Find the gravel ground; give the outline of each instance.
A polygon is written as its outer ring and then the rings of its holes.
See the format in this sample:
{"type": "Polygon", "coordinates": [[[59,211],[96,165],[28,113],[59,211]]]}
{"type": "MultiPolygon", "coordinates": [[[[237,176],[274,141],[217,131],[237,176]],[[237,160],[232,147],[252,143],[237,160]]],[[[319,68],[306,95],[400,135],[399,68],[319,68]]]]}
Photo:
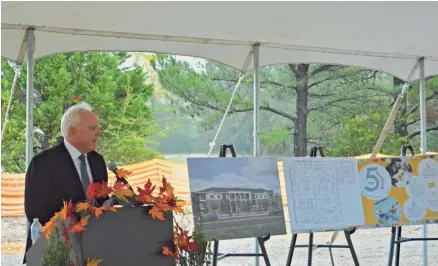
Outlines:
{"type": "MultiPolygon", "coordinates": [[[[356,250],[360,264],[374,266],[387,265],[388,247],[390,232],[390,228],[370,229],[359,230],[351,237],[356,250]]],[[[281,236],[275,236],[266,242],[267,251],[272,265],[285,265],[291,239],[291,235],[285,235],[281,236]]],[[[25,236],[25,222],[24,218],[2,218],[2,245],[8,242],[24,242],[25,236]]],[[[414,265],[423,265],[422,242],[410,242],[402,245],[401,258],[401,265],[405,266],[414,265]]],[[[249,253],[253,251],[253,247],[254,239],[243,239],[239,240],[219,241],[219,252],[245,253],[249,253]]],[[[353,261],[348,249],[334,249],[333,254],[334,260],[336,265],[353,265],[353,261]]],[[[313,265],[322,266],[331,265],[328,249],[316,249],[313,253],[313,265]]],[[[218,265],[254,265],[254,258],[236,257],[220,260],[218,265]]],[[[430,241],[428,245],[429,249],[429,266],[438,265],[438,241],[430,241]]],[[[292,265],[307,265],[307,249],[303,248],[298,248],[294,253],[294,257],[292,265]]],[[[8,255],[1,255],[1,265],[20,265],[22,258],[22,254],[8,255]]],[[[422,237],[422,226],[405,226],[403,232],[403,236],[416,237],[422,237]]],[[[314,236],[314,243],[322,244],[328,241],[331,237],[332,233],[316,233],[314,236]]],[[[428,225],[428,237],[438,237],[438,225],[428,225]]],[[[298,237],[297,244],[307,244],[308,239],[308,235],[304,234],[298,237]]],[[[341,233],[334,244],[346,244],[345,237],[341,233]]],[[[265,265],[262,258],[259,265],[265,265]]],[[[186,218],[184,224],[191,222],[186,218]]]]}

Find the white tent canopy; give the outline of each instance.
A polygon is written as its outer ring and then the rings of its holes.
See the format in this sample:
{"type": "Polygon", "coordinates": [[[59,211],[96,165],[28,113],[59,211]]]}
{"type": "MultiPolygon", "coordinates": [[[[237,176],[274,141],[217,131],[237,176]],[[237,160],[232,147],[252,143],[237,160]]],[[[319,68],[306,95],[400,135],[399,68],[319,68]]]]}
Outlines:
{"type": "MultiPolygon", "coordinates": [[[[22,64],[26,57],[29,62],[27,74],[27,99],[26,160],[28,164],[32,155],[33,135],[32,107],[33,83],[33,59],[60,53],[80,51],[142,51],[199,57],[214,60],[242,70],[248,66],[248,55],[254,55],[254,155],[258,156],[259,112],[260,88],[259,67],[283,63],[324,63],[359,66],[389,73],[405,81],[420,79],[421,145],[422,153],[426,153],[425,108],[425,76],[438,75],[438,2],[252,2],[29,2],[13,2],[3,1],[1,5],[1,56],[22,64]],[[421,71],[413,71],[418,66],[421,71]]],[[[427,265],[427,247],[425,242],[424,264],[427,265]]]]}
{"type": "MultiPolygon", "coordinates": [[[[394,75],[403,80],[407,80],[418,58],[425,57],[425,76],[438,74],[438,2],[231,2],[35,2],[2,2],[2,56],[22,63],[26,46],[22,45],[27,28],[35,29],[36,48],[35,58],[72,51],[147,51],[199,57],[215,60],[241,70],[252,46],[260,42],[260,66],[284,63],[304,62],[311,63],[333,63],[345,65],[354,65],[383,71],[394,75]]],[[[418,72],[413,78],[418,78],[418,72]]]]}

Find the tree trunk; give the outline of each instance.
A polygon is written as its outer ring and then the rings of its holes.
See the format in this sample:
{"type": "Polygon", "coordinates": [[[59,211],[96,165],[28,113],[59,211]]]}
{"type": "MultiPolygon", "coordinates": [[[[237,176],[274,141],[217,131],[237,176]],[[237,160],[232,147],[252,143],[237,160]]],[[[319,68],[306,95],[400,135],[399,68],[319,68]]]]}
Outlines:
{"type": "Polygon", "coordinates": [[[296,67],[296,74],[297,84],[296,89],[297,93],[296,110],[296,119],[294,129],[294,155],[298,157],[303,157],[307,155],[307,129],[308,107],[308,76],[309,64],[298,64],[296,67]]]}

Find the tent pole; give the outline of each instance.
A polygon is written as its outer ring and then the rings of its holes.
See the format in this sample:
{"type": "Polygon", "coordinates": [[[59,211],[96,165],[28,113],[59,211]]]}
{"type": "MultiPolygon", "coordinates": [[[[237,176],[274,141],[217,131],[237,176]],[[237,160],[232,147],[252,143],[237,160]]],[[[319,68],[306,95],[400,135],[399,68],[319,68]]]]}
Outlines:
{"type": "MultiPolygon", "coordinates": [[[[259,118],[260,96],[260,85],[259,54],[259,50],[260,44],[254,44],[254,96],[253,94],[254,100],[254,121],[253,144],[253,153],[254,157],[260,156],[259,137],[260,120],[259,118]]],[[[259,245],[257,239],[255,239],[254,246],[254,253],[259,255],[259,245]]],[[[255,266],[259,266],[259,257],[255,255],[255,266]]]]}
{"type": "Polygon", "coordinates": [[[32,158],[33,148],[33,97],[34,91],[33,84],[34,58],[35,42],[34,33],[34,29],[28,29],[27,34],[27,74],[26,97],[26,170],[29,165],[32,158]]]}
{"type": "MultiPolygon", "coordinates": [[[[426,124],[426,97],[425,75],[424,58],[419,58],[420,74],[420,121],[421,143],[421,155],[425,155],[427,151],[427,147],[426,124]]],[[[423,250],[424,256],[423,261],[423,265],[426,266],[428,265],[428,248],[427,241],[423,241],[423,250]]],[[[427,223],[423,227],[423,237],[427,239],[427,223]]]]}
{"type": "Polygon", "coordinates": [[[425,95],[426,91],[425,84],[425,75],[424,62],[424,58],[420,58],[419,60],[420,70],[420,119],[421,123],[420,127],[421,135],[421,151],[422,155],[425,155],[427,151],[427,147],[426,126],[426,106],[425,95]]]}

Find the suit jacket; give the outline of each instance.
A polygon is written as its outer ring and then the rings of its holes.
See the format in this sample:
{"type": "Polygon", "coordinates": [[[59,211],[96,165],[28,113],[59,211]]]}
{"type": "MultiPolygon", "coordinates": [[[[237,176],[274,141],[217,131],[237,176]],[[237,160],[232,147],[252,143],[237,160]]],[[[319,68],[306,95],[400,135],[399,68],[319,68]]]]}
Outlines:
{"type": "MultiPolygon", "coordinates": [[[[49,221],[51,217],[63,207],[63,200],[67,201],[72,200],[73,203],[84,201],[86,198],[80,178],[73,161],[63,141],[57,144],[57,145],[42,152],[34,156],[29,165],[26,173],[25,184],[25,211],[28,222],[31,224],[34,218],[39,218],[40,223],[43,225],[49,221]]],[[[108,182],[108,177],[107,168],[103,157],[98,153],[92,150],[87,156],[94,182],[108,182]]],[[[26,252],[32,244],[29,227],[26,248],[26,252]]],[[[97,205],[102,204],[104,200],[100,200],[97,205]]],[[[24,256],[24,264],[26,260],[24,256]]]]}

